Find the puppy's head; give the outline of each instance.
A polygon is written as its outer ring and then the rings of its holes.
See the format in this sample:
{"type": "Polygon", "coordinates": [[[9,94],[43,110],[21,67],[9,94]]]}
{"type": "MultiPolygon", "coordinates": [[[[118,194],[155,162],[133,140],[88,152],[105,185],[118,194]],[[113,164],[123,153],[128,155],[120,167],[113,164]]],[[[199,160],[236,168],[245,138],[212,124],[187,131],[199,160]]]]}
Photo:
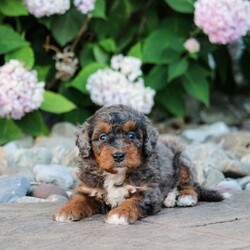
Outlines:
{"type": "Polygon", "coordinates": [[[123,105],[115,105],[117,106],[104,107],[99,110],[84,123],[77,135],[77,139],[76,144],[79,149],[81,158],[94,158],[100,168],[106,172],[115,174],[121,169],[129,171],[141,165],[142,161],[152,154],[158,138],[158,132],[153,127],[148,118],[143,114],[123,105]]]}

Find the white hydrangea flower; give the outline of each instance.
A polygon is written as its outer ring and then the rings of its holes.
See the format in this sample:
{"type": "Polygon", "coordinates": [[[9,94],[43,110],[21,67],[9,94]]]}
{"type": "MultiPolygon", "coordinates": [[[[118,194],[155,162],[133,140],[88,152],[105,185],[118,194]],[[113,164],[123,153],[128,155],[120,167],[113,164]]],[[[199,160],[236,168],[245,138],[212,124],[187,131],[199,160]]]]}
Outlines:
{"type": "Polygon", "coordinates": [[[46,16],[50,16],[56,14],[63,14],[68,10],[70,9],[70,0],[24,0],[24,3],[28,10],[28,12],[38,18],[40,18],[46,16]]]}
{"type": "Polygon", "coordinates": [[[124,75],[131,81],[133,81],[142,75],[141,67],[142,63],[140,59],[133,57],[129,56],[117,55],[118,56],[113,56],[111,60],[111,66],[114,70],[119,71],[124,75]]]}
{"type": "MultiPolygon", "coordinates": [[[[88,78],[86,87],[90,94],[91,100],[98,105],[103,106],[109,106],[113,105],[122,104],[130,106],[137,110],[146,114],[150,113],[151,110],[154,104],[154,100],[155,90],[149,87],[144,87],[144,82],[142,78],[137,79],[140,74],[141,76],[141,71],[139,67],[130,68],[131,65],[125,65],[123,59],[127,57],[112,57],[112,67],[121,71],[116,71],[112,69],[99,70],[93,74],[88,78]],[[121,68],[125,69],[133,69],[136,71],[131,70],[127,71],[125,70],[121,70],[121,68]],[[121,62],[118,58],[122,58],[121,62]],[[132,75],[134,77],[128,77],[132,75]]],[[[131,58],[126,62],[131,62],[131,58]]]]}
{"type": "Polygon", "coordinates": [[[26,70],[21,62],[13,59],[1,67],[0,68],[0,117],[18,119],[22,118],[25,114],[39,108],[43,100],[44,88],[45,82],[37,82],[37,75],[36,71],[30,71],[26,70]]]}
{"type": "Polygon", "coordinates": [[[76,6],[77,10],[81,12],[83,14],[87,14],[91,12],[95,9],[95,6],[96,0],[74,0],[74,5],[76,6]]]}

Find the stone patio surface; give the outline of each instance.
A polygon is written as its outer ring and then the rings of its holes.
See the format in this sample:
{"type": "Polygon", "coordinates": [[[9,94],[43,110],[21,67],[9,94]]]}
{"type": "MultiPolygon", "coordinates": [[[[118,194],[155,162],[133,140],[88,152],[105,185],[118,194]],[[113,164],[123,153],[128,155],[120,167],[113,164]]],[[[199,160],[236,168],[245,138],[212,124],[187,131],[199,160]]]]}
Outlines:
{"type": "Polygon", "coordinates": [[[67,249],[71,250],[78,249],[125,249],[212,249],[216,250],[223,249],[250,249],[250,191],[241,191],[233,194],[231,198],[219,203],[199,203],[196,207],[186,208],[171,208],[163,209],[161,213],[146,218],[132,225],[126,226],[122,226],[110,225],[103,222],[104,215],[97,215],[79,222],[65,223],[59,223],[51,220],[51,214],[63,204],[56,203],[1,204],[0,205],[0,250],[19,249],[49,249],[58,250],[67,249]]]}

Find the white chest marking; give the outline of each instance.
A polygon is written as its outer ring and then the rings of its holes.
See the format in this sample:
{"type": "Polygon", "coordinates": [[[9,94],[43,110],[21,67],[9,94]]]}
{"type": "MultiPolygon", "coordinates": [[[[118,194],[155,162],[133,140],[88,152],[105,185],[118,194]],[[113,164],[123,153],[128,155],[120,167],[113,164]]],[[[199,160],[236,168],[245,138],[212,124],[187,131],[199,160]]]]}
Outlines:
{"type": "Polygon", "coordinates": [[[124,200],[129,196],[129,189],[124,186],[120,186],[118,185],[122,185],[125,179],[126,175],[126,171],[125,169],[121,169],[117,174],[111,174],[107,173],[106,176],[104,183],[104,187],[106,191],[106,202],[113,208],[117,206],[124,200]]]}

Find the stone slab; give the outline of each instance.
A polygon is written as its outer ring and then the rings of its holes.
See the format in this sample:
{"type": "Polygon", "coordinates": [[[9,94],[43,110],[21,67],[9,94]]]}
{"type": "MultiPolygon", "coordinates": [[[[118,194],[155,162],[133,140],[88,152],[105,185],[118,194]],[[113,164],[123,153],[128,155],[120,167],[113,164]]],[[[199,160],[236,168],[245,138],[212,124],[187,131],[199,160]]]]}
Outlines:
{"type": "Polygon", "coordinates": [[[63,204],[56,203],[8,204],[0,204],[0,248],[6,250],[19,249],[58,249],[62,250],[73,249],[115,249],[113,250],[141,249],[214,249],[218,250],[223,249],[250,249],[250,191],[240,191],[234,193],[232,197],[220,203],[199,203],[198,206],[190,208],[169,208],[163,209],[161,213],[146,218],[137,222],[133,225],[123,226],[110,225],[103,222],[104,215],[97,215],[79,222],[63,223],[55,222],[51,220],[51,214],[63,204]]]}

